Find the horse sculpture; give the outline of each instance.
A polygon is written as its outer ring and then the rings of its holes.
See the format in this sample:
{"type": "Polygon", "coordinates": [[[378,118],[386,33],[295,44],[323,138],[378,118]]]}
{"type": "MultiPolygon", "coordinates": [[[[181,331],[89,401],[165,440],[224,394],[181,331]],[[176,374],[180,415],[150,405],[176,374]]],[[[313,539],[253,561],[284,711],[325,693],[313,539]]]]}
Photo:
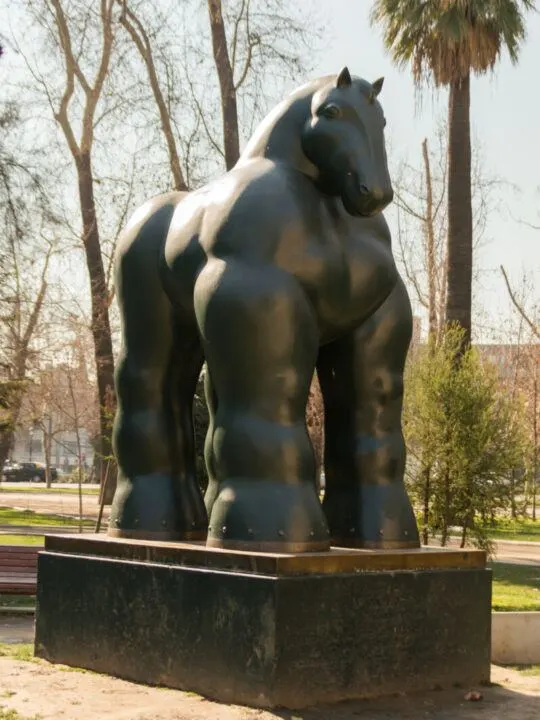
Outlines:
{"type": "Polygon", "coordinates": [[[390,232],[381,212],[393,198],[385,151],[383,110],[377,99],[383,84],[352,77],[346,67],[336,76],[323,77],[298,88],[264,119],[234,168],[221,178],[192,193],[172,192],[152,199],[135,212],[121,238],[116,260],[118,296],[122,315],[124,346],[117,373],[118,410],[115,425],[115,450],[119,468],[118,486],[112,506],[109,535],[120,537],[169,540],[207,540],[207,546],[267,552],[326,551],[331,544],[346,547],[387,548],[419,546],[418,530],[403,481],[405,453],[401,424],[404,365],[411,335],[412,321],[410,302],[392,257],[390,232]],[[316,491],[314,454],[304,420],[308,391],[316,368],[325,405],[325,498],[321,505],[316,491]],[[208,363],[204,386],[211,420],[204,449],[210,482],[203,502],[196,478],[192,402],[204,359],[208,363]]]}

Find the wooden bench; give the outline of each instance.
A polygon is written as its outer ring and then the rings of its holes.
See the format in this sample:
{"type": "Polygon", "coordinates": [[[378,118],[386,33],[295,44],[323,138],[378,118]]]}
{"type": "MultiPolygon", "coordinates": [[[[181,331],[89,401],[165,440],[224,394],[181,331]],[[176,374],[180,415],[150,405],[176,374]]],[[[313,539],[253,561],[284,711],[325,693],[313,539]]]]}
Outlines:
{"type": "Polygon", "coordinates": [[[42,549],[41,547],[0,545],[0,594],[23,595],[35,595],[37,588],[37,566],[38,552],[42,549]]]}

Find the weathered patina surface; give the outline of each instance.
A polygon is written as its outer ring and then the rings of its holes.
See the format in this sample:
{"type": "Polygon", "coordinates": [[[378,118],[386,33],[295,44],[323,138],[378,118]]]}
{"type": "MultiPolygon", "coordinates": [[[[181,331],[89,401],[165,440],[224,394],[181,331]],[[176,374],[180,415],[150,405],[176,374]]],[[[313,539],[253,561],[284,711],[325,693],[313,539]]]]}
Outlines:
{"type": "Polygon", "coordinates": [[[171,193],[155,198],[135,212],[120,241],[117,258],[117,286],[123,324],[124,348],[117,372],[118,412],[114,437],[120,477],[111,515],[110,536],[173,540],[207,539],[208,546],[291,552],[327,550],[332,544],[373,548],[418,547],[416,522],[403,482],[405,451],[401,427],[403,372],[412,326],[410,302],[393,260],[389,230],[381,211],[393,200],[384,144],[384,114],[377,98],[383,84],[351,77],[346,67],[339,75],[320,78],[296,90],[261,123],[235,167],[223,177],[192,193],[171,193]],[[325,404],[325,455],[326,495],[322,507],[316,492],[314,457],[304,418],[313,371],[317,370],[325,404]],[[205,450],[210,480],[204,503],[196,482],[192,414],[194,387],[206,358],[206,392],[211,418],[205,450]]]}

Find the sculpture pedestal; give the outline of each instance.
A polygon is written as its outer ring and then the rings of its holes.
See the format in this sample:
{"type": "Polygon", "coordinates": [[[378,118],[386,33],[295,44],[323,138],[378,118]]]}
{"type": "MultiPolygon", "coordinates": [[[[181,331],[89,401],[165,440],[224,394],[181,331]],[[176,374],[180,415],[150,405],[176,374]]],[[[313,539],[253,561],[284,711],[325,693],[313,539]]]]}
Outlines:
{"type": "Polygon", "coordinates": [[[486,569],[484,552],[431,549],[392,551],[341,550],[303,555],[262,554],[206,548],[204,544],[168,543],[107,538],[102,535],[47,536],[44,552],[39,554],[36,626],[36,655],[47,660],[107,673],[131,680],[193,691],[218,700],[255,706],[300,708],[320,703],[463,684],[468,686],[490,680],[491,573],[486,569]]]}

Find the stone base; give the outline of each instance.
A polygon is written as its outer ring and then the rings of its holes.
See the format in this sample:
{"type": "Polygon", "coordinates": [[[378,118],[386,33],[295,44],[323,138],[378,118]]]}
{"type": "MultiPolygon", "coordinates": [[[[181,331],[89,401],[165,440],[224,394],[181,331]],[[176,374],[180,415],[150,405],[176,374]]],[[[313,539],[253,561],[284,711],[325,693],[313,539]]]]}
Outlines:
{"type": "Polygon", "coordinates": [[[45,551],[39,554],[35,654],[45,659],[142,682],[193,691],[218,700],[261,707],[301,708],[322,703],[462,684],[468,686],[489,681],[490,665],[491,580],[483,552],[433,549],[382,551],[333,549],[325,553],[286,555],[211,549],[201,544],[155,542],[78,535],[46,537],[45,551]]]}

